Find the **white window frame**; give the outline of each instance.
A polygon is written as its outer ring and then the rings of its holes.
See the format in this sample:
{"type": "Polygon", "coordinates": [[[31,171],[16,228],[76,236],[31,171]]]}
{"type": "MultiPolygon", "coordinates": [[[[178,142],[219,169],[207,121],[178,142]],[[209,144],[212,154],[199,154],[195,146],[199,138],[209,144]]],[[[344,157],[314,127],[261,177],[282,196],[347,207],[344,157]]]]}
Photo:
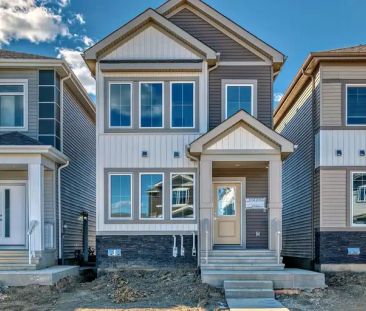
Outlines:
{"type": "Polygon", "coordinates": [[[133,107],[132,109],[133,103],[133,84],[132,82],[118,81],[110,81],[108,84],[108,128],[113,129],[131,129],[133,126],[133,107]],[[129,85],[130,87],[130,126],[112,126],[111,123],[111,85],[129,85]]]}
{"type": "Polygon", "coordinates": [[[350,183],[350,198],[351,202],[350,207],[351,205],[351,210],[350,214],[351,214],[350,220],[351,224],[351,227],[366,227],[366,224],[354,224],[353,219],[354,208],[353,208],[354,203],[353,198],[353,183],[354,179],[353,179],[355,174],[366,174],[366,171],[353,171],[349,174],[351,174],[350,183]]]}
{"type": "Polygon", "coordinates": [[[108,219],[111,220],[132,220],[133,218],[133,204],[134,200],[133,193],[133,174],[131,173],[109,173],[108,176],[108,219]],[[130,209],[131,209],[130,217],[112,217],[111,214],[111,208],[112,192],[111,194],[112,186],[112,176],[129,176],[130,178],[130,189],[131,201],[131,205],[130,209]]]}
{"type": "Polygon", "coordinates": [[[165,217],[165,174],[162,172],[140,172],[139,175],[139,220],[148,221],[163,221],[165,217]],[[146,218],[142,217],[142,199],[142,190],[141,177],[144,175],[161,175],[162,177],[162,186],[163,184],[162,191],[162,217],[158,218],[146,218]]]}
{"type": "Polygon", "coordinates": [[[362,87],[366,88],[366,84],[346,84],[346,88],[345,105],[345,122],[346,126],[363,127],[365,127],[366,126],[366,122],[365,124],[349,124],[348,121],[348,88],[351,87],[362,87]]]}
{"type": "Polygon", "coordinates": [[[24,131],[28,131],[28,80],[26,79],[0,79],[0,85],[22,85],[23,87],[23,93],[16,92],[16,93],[12,92],[2,93],[0,93],[0,95],[23,95],[23,119],[24,123],[22,127],[16,127],[18,126],[10,127],[4,127],[0,126],[0,131],[7,131],[11,130],[24,131]]]}
{"type": "Polygon", "coordinates": [[[196,174],[193,172],[171,172],[170,174],[170,178],[169,182],[170,190],[169,204],[170,212],[170,220],[176,221],[185,221],[196,220],[196,174]],[[193,175],[193,217],[191,218],[173,218],[172,207],[173,189],[172,176],[175,175],[180,175],[182,174],[193,175]]]}
{"type": "Polygon", "coordinates": [[[139,129],[163,129],[165,125],[165,119],[164,121],[165,115],[165,104],[164,106],[165,100],[165,88],[164,81],[139,81],[139,129]],[[143,127],[141,124],[141,100],[142,99],[141,92],[141,88],[142,84],[161,84],[162,86],[162,126],[160,127],[143,127]]]}
{"type": "Polygon", "coordinates": [[[175,129],[194,129],[196,124],[196,85],[195,81],[170,81],[170,128],[175,129]],[[193,84],[193,123],[191,127],[181,127],[173,126],[173,118],[172,120],[173,114],[173,107],[172,109],[173,99],[172,88],[173,84],[193,84]]]}
{"type": "Polygon", "coordinates": [[[227,113],[228,111],[227,107],[228,103],[228,87],[236,87],[234,86],[241,87],[250,87],[251,89],[251,113],[249,113],[253,116],[255,116],[254,113],[254,84],[250,83],[226,83],[225,86],[225,104],[224,102],[225,108],[225,119],[229,118],[227,113]]]}

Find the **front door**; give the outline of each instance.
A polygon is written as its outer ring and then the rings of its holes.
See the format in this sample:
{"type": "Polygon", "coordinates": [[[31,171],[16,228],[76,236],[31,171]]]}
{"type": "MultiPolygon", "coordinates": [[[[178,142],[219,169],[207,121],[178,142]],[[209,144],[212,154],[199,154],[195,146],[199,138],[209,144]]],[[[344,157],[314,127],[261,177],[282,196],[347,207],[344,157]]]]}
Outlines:
{"type": "Polygon", "coordinates": [[[241,187],[240,183],[215,183],[214,188],[214,244],[218,245],[222,244],[237,245],[241,244],[241,187]]]}
{"type": "Polygon", "coordinates": [[[0,184],[0,246],[21,246],[25,245],[26,233],[26,206],[25,185],[21,184],[17,185],[10,185],[0,184]]]}

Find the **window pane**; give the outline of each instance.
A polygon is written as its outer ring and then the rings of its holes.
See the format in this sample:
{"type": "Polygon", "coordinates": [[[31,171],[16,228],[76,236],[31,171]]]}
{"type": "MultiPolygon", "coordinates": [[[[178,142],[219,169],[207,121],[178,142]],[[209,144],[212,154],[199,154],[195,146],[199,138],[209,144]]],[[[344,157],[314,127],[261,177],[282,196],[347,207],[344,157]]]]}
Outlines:
{"type": "Polygon", "coordinates": [[[54,70],[40,70],[39,73],[39,85],[54,85],[54,79],[55,75],[54,74],[54,70]]]}
{"type": "Polygon", "coordinates": [[[24,89],[24,86],[22,85],[0,85],[0,93],[12,93],[16,92],[23,93],[24,89]]]}
{"type": "Polygon", "coordinates": [[[218,187],[217,190],[217,216],[235,216],[236,212],[235,195],[235,188],[233,187],[218,187]]]}
{"type": "Polygon", "coordinates": [[[141,192],[140,205],[141,203],[141,218],[162,218],[163,214],[163,176],[160,174],[142,174],[140,182],[141,192]]]}
{"type": "Polygon", "coordinates": [[[194,207],[194,174],[174,174],[171,181],[172,187],[171,196],[172,218],[194,218],[194,213],[193,209],[194,207]]]}
{"type": "Polygon", "coordinates": [[[366,124],[366,87],[348,87],[347,90],[347,124],[359,125],[366,124]]]}
{"type": "Polygon", "coordinates": [[[110,84],[110,126],[131,126],[131,84],[110,84]]]}
{"type": "Polygon", "coordinates": [[[172,108],[171,106],[172,112],[172,127],[193,127],[194,101],[194,83],[173,83],[172,86],[172,108]]]}
{"type": "Polygon", "coordinates": [[[0,127],[24,127],[24,95],[0,95],[0,127]]]}
{"type": "Polygon", "coordinates": [[[132,198],[131,189],[131,175],[112,175],[111,177],[110,194],[111,218],[131,218],[132,203],[131,196],[132,198]]]}
{"type": "Polygon", "coordinates": [[[366,224],[366,173],[356,173],[354,174],[353,175],[353,183],[352,200],[353,206],[353,223],[356,224],[366,224]]]}
{"type": "Polygon", "coordinates": [[[141,105],[140,109],[141,117],[140,115],[141,121],[141,127],[162,127],[163,122],[162,121],[162,113],[163,105],[162,101],[163,95],[163,85],[160,83],[143,83],[140,87],[141,105]]]}
{"type": "Polygon", "coordinates": [[[226,104],[227,118],[233,115],[237,112],[242,109],[251,114],[252,114],[252,109],[251,105],[252,101],[252,87],[250,86],[233,86],[229,85],[231,86],[227,86],[227,95],[226,93],[227,100],[226,104]]]}
{"type": "Polygon", "coordinates": [[[39,89],[39,102],[54,102],[55,100],[55,88],[52,86],[40,86],[39,89]]]}

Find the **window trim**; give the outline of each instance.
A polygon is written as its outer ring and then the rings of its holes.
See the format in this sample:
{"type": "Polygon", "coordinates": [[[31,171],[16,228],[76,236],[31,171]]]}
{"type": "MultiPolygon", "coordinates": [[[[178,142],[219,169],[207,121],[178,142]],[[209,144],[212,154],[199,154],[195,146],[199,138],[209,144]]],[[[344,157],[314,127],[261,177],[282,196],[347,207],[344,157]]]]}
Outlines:
{"type": "Polygon", "coordinates": [[[0,131],[9,131],[13,130],[22,131],[28,131],[28,79],[0,79],[0,85],[22,85],[23,87],[23,93],[18,93],[20,92],[14,93],[10,92],[6,93],[2,93],[0,94],[11,95],[23,95],[23,126],[21,127],[16,126],[12,127],[4,127],[0,126],[0,131]]]}
{"type": "Polygon", "coordinates": [[[169,105],[170,113],[170,128],[173,129],[194,129],[196,126],[196,82],[194,81],[171,81],[169,82],[170,92],[170,101],[169,105]],[[181,127],[173,126],[173,106],[172,108],[173,100],[173,95],[172,90],[173,84],[193,84],[193,121],[192,126],[188,127],[181,127]]]}
{"type": "Polygon", "coordinates": [[[134,200],[133,195],[133,174],[131,173],[109,173],[108,176],[108,220],[132,220],[133,218],[133,204],[134,200]],[[130,178],[130,192],[131,198],[130,217],[111,217],[111,204],[112,194],[111,192],[112,188],[112,176],[129,176],[130,178]]]}
{"type": "Polygon", "coordinates": [[[139,81],[139,89],[138,93],[139,99],[139,124],[139,129],[164,129],[165,125],[165,119],[164,121],[165,115],[165,104],[165,85],[164,81],[139,81]],[[141,92],[141,85],[144,84],[161,84],[162,86],[162,126],[160,127],[143,127],[141,124],[141,99],[142,99],[141,92]]]}
{"type": "Polygon", "coordinates": [[[227,100],[228,98],[228,87],[233,86],[235,86],[242,87],[240,86],[247,87],[249,86],[251,89],[251,111],[250,115],[255,116],[254,105],[254,83],[225,83],[225,100],[224,105],[225,105],[224,109],[225,113],[224,118],[227,119],[228,117],[227,111],[228,109],[227,104],[228,104],[227,100]]]}
{"type": "Polygon", "coordinates": [[[109,81],[108,84],[108,128],[111,129],[132,129],[133,125],[133,107],[132,109],[133,103],[133,84],[132,82],[120,81],[109,81]],[[111,123],[111,85],[114,85],[112,84],[119,85],[129,85],[130,87],[130,125],[128,126],[112,126],[111,123]]]}
{"type": "Polygon", "coordinates": [[[350,213],[351,217],[350,216],[351,227],[366,227],[366,224],[354,224],[353,219],[354,208],[353,195],[353,183],[354,179],[353,179],[355,174],[365,174],[366,176],[366,171],[351,171],[350,174],[351,175],[350,182],[350,197],[349,195],[351,202],[351,209],[350,213]]]}
{"type": "Polygon", "coordinates": [[[346,86],[345,103],[345,125],[348,126],[361,127],[365,127],[366,125],[366,123],[362,124],[349,124],[348,121],[348,88],[351,87],[362,87],[366,88],[366,84],[360,83],[347,83],[346,86]]]}
{"type": "Polygon", "coordinates": [[[138,219],[141,220],[150,222],[151,221],[161,221],[165,220],[165,176],[164,172],[139,172],[139,215],[138,219]],[[142,186],[141,179],[142,175],[161,175],[162,177],[162,183],[163,187],[162,192],[162,217],[158,218],[146,218],[142,217],[142,203],[141,205],[142,186]]]}
{"type": "Polygon", "coordinates": [[[170,172],[169,187],[170,194],[169,198],[170,220],[177,221],[185,221],[189,220],[193,221],[196,220],[196,173],[194,172],[173,172],[170,172]],[[180,175],[182,174],[193,175],[193,217],[191,218],[173,218],[172,211],[173,185],[172,180],[172,176],[175,175],[180,175]]]}

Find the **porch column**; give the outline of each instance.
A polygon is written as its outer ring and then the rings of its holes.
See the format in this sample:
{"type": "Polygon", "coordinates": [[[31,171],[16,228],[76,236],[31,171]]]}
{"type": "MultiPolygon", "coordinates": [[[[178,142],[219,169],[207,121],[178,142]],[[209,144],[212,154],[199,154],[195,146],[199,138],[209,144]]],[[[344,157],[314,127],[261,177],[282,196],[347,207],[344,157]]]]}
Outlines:
{"type": "Polygon", "coordinates": [[[44,248],[44,198],[44,169],[43,165],[39,164],[28,164],[28,195],[29,217],[29,225],[34,221],[38,222],[32,233],[31,238],[31,246],[32,251],[42,251],[44,248]]]}
{"type": "Polygon", "coordinates": [[[204,261],[206,257],[206,252],[212,250],[212,211],[213,207],[212,196],[212,161],[210,160],[201,159],[200,164],[200,241],[201,257],[201,261],[204,261]]]}
{"type": "MultiPolygon", "coordinates": [[[[275,160],[271,160],[269,163],[268,177],[269,187],[268,199],[269,217],[269,232],[270,236],[269,241],[269,250],[277,250],[278,240],[278,232],[282,232],[282,161],[280,158],[275,160]]],[[[279,246],[281,250],[282,234],[279,246]]]]}

